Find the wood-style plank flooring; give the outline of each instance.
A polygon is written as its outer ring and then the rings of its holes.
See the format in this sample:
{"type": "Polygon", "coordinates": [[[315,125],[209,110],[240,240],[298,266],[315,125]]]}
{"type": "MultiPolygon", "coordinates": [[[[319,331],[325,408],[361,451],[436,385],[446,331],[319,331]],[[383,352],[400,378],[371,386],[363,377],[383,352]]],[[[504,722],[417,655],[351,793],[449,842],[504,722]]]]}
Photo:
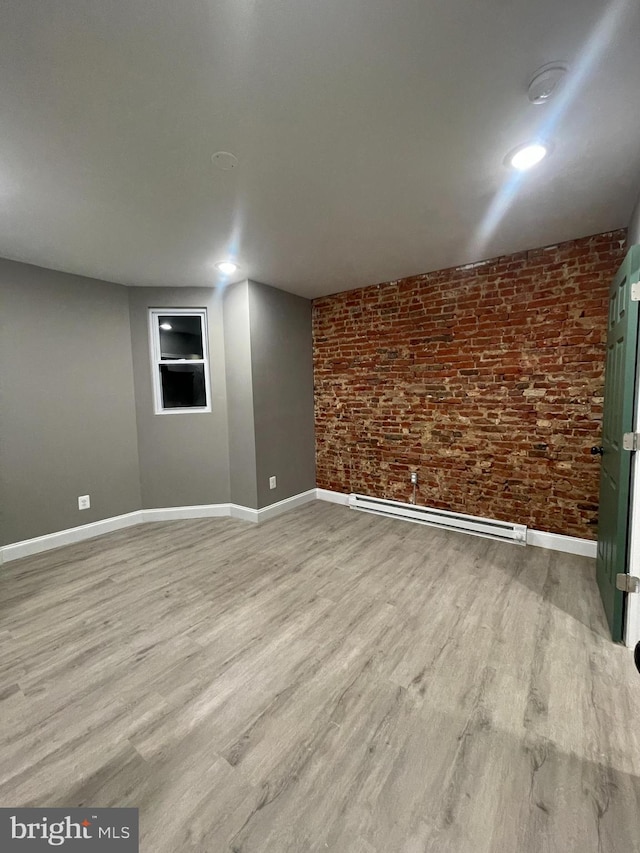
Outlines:
{"type": "Polygon", "coordinates": [[[640,682],[629,651],[609,641],[594,579],[593,561],[530,547],[525,548],[373,516],[317,502],[258,526],[228,519],[149,524],[5,565],[1,570],[0,677],[0,806],[138,806],[143,853],[325,853],[638,853],[640,849],[640,682]]]}

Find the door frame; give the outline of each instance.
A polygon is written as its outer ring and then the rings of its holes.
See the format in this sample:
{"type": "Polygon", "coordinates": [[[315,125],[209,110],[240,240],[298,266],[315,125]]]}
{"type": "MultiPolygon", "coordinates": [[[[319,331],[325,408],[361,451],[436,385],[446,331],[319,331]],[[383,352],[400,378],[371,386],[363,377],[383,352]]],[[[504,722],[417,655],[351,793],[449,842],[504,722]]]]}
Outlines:
{"type": "MultiPolygon", "coordinates": [[[[636,576],[640,577],[640,458],[640,450],[632,453],[631,465],[630,512],[629,573],[636,576]]],[[[640,640],[640,594],[628,594],[626,598],[624,632],[624,642],[627,647],[633,648],[640,640]]],[[[636,362],[636,408],[634,421],[634,431],[640,432],[640,353],[636,362]]]]}

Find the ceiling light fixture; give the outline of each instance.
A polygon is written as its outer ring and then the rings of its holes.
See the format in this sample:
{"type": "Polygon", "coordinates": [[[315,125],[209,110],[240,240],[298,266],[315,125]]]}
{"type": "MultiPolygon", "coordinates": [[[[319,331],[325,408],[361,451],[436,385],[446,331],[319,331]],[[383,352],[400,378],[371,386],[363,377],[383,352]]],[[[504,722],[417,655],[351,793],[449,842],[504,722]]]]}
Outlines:
{"type": "Polygon", "coordinates": [[[167,331],[171,330],[172,326],[169,322],[165,322],[160,324],[160,329],[167,331]]]}
{"type": "Polygon", "coordinates": [[[217,270],[224,275],[231,275],[235,273],[238,269],[238,265],[236,263],[229,261],[222,261],[215,264],[217,270]]]}
{"type": "Polygon", "coordinates": [[[525,144],[517,147],[510,152],[505,159],[505,163],[518,171],[527,171],[542,161],[550,151],[549,144],[541,142],[534,142],[525,144]]]}

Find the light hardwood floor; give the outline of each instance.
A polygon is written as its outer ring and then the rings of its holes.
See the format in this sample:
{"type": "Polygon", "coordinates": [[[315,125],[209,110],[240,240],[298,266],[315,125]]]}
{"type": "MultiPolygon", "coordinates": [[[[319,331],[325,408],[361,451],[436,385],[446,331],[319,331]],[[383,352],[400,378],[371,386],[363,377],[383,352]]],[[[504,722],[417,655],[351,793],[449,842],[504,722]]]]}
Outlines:
{"type": "Polygon", "coordinates": [[[139,806],[143,853],[317,853],[637,853],[640,849],[640,682],[629,652],[608,640],[590,560],[446,532],[315,502],[260,526],[227,519],[146,525],[2,566],[0,645],[0,806],[139,806]]]}

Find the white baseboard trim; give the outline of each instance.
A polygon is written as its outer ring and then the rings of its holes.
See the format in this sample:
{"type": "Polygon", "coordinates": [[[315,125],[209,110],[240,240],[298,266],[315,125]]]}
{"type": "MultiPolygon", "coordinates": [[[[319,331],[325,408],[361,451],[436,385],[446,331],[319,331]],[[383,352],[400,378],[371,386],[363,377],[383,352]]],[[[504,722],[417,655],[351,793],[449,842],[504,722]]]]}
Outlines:
{"type": "Polygon", "coordinates": [[[311,489],[258,510],[251,508],[229,503],[145,509],[64,530],[0,547],[0,564],[36,554],[66,545],[72,544],[142,523],[210,518],[231,517],[254,523],[262,522],[316,499],[316,489],[311,489]]]}
{"type": "Polygon", "coordinates": [[[268,520],[292,509],[315,500],[317,490],[314,488],[298,494],[257,510],[258,521],[260,522],[268,520]]]}
{"type": "Polygon", "coordinates": [[[177,507],[146,509],[140,511],[144,522],[160,522],[180,520],[187,520],[204,518],[227,517],[231,516],[231,504],[200,505],[177,507]]]}
{"type": "Polygon", "coordinates": [[[316,499],[316,490],[315,488],[282,500],[257,510],[239,505],[231,504],[231,509],[230,513],[232,517],[251,522],[258,523],[266,521],[292,509],[310,502],[316,499]]]}
{"type": "Polygon", "coordinates": [[[595,559],[597,554],[597,542],[592,540],[528,529],[527,534],[527,544],[566,553],[589,557],[595,559]]]}
{"type": "Polygon", "coordinates": [[[0,563],[34,555],[44,551],[75,543],[142,523],[144,519],[142,510],[129,513],[94,522],[84,525],[21,541],[0,547],[0,563]]]}
{"type": "MultiPolygon", "coordinates": [[[[526,544],[572,554],[590,557],[595,559],[597,552],[597,542],[581,538],[544,532],[528,528],[527,533],[526,544]]],[[[349,494],[331,491],[318,488],[316,492],[317,499],[349,506],[349,494]]]]}
{"type": "MultiPolygon", "coordinates": [[[[149,509],[140,510],[0,547],[0,564],[92,538],[142,523],[207,518],[231,517],[254,523],[265,521],[316,499],[345,506],[349,506],[349,495],[328,490],[316,488],[293,496],[258,510],[230,503],[149,509]]],[[[527,545],[595,558],[598,546],[595,541],[529,529],[527,533],[527,545]]]]}
{"type": "Polygon", "coordinates": [[[234,518],[248,522],[257,523],[259,518],[258,514],[258,510],[240,505],[230,504],[230,510],[229,515],[234,518]]]}
{"type": "Polygon", "coordinates": [[[318,488],[315,490],[317,499],[329,502],[349,506],[349,494],[346,494],[328,490],[318,488]]]}

